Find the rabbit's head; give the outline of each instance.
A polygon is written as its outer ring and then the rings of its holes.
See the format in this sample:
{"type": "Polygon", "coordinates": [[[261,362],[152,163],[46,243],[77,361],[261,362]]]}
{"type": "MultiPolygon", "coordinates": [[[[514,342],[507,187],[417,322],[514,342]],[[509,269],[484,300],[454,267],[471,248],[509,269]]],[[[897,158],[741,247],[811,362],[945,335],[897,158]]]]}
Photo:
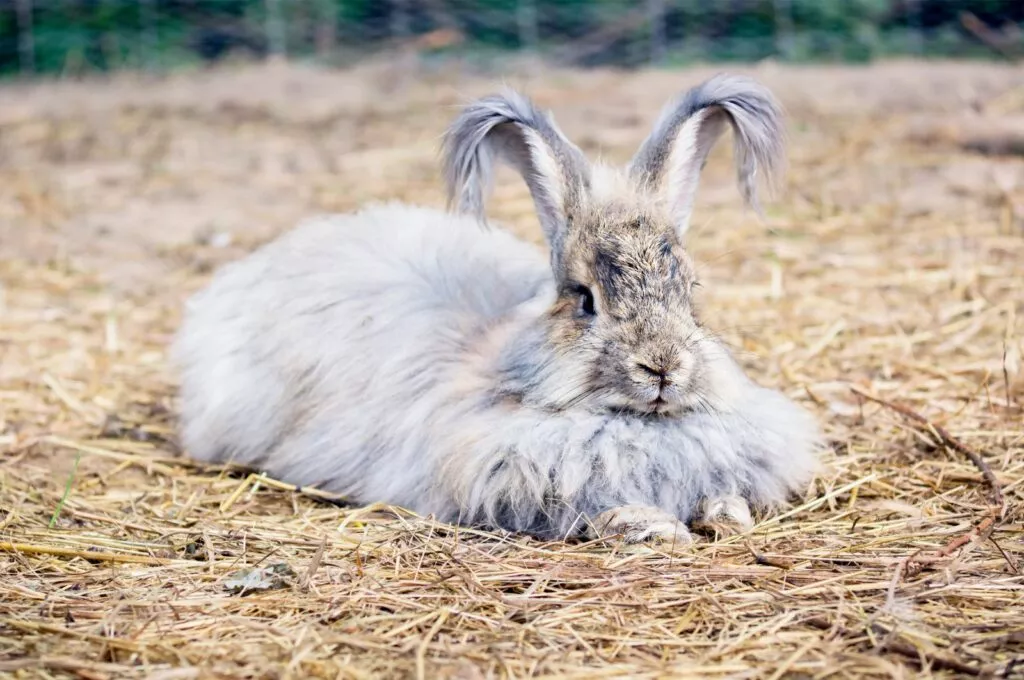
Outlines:
{"type": "Polygon", "coordinates": [[[693,290],[697,283],[693,263],[682,245],[702,167],[727,123],[733,128],[741,193],[757,209],[755,177],[759,171],[772,179],[781,164],[783,152],[782,112],[769,92],[753,81],[734,76],[718,76],[692,89],[665,107],[653,130],[625,169],[590,164],[579,149],[562,134],[551,117],[513,91],[481,99],[466,107],[446,134],[444,152],[450,204],[462,211],[474,213],[483,222],[484,202],[496,156],[517,168],[529,187],[548,244],[558,294],[546,317],[544,330],[557,358],[542,380],[556,405],[672,415],[694,408],[719,409],[728,405],[733,367],[721,345],[702,327],[693,310],[693,290]]]}

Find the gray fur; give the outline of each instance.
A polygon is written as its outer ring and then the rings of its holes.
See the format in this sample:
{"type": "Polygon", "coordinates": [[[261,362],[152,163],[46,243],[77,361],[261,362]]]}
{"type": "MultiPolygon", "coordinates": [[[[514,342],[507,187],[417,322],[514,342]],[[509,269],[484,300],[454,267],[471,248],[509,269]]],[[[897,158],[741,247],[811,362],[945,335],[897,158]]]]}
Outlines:
{"type": "Polygon", "coordinates": [[[779,179],[784,161],[784,133],[782,109],[770,91],[751,79],[732,75],[719,75],[688,91],[664,107],[650,135],[641,146],[630,163],[629,173],[640,183],[652,187],[673,179],[666,176],[671,170],[668,162],[682,126],[697,114],[705,112],[692,159],[685,169],[689,177],[679,179],[692,179],[692,185],[686,189],[686,195],[680,197],[682,220],[688,219],[699,172],[728,121],[735,133],[735,160],[740,189],[744,200],[760,214],[756,182],[758,172],[763,173],[770,185],[779,179]]]}
{"type": "Polygon", "coordinates": [[[486,195],[491,186],[495,156],[513,166],[525,180],[533,198],[544,233],[551,248],[553,261],[558,262],[567,229],[567,215],[586,191],[589,181],[589,165],[581,151],[561,133],[551,116],[541,111],[527,98],[511,89],[501,94],[485,97],[466,106],[447,131],[443,143],[443,162],[449,206],[473,215],[484,222],[486,195]],[[557,168],[556,175],[547,175],[536,157],[537,150],[531,148],[531,142],[542,144],[554,160],[557,168]]]}
{"type": "MultiPolygon", "coordinates": [[[[597,514],[624,505],[655,506],[689,522],[706,500],[737,495],[759,510],[774,507],[805,487],[815,471],[820,438],[814,418],[783,396],[750,382],[726,350],[693,316],[689,297],[694,273],[672,224],[641,199],[587,195],[570,208],[562,263],[545,262],[544,254],[502,230],[481,230],[474,218],[403,205],[379,205],[355,214],[314,219],[218,273],[208,288],[191,299],[173,353],[181,372],[181,435],[187,451],[197,459],[249,463],[293,484],[322,486],[361,502],[388,501],[446,521],[489,525],[549,537],[578,536],[597,514]],[[596,315],[582,315],[573,282],[592,286],[596,315]]],[[[456,143],[448,158],[454,187],[477,186],[486,165],[469,157],[485,153],[479,142],[456,143]]],[[[489,134],[473,113],[459,139],[489,134]]]]}

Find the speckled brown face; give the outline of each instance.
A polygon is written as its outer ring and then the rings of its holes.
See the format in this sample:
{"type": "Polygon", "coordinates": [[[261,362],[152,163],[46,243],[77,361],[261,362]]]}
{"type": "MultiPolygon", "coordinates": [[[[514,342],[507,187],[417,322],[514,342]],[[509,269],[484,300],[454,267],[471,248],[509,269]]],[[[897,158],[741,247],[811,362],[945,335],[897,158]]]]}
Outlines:
{"type": "Polygon", "coordinates": [[[493,160],[502,159],[520,172],[530,191],[549,250],[559,297],[547,314],[541,358],[513,362],[524,392],[533,392],[536,403],[551,408],[577,407],[667,415],[698,408],[720,408],[727,399],[729,375],[725,349],[697,323],[692,306],[693,268],[680,243],[688,228],[700,173],[713,146],[728,126],[733,128],[739,185],[746,202],[757,209],[756,177],[774,178],[783,161],[782,113],[771,93],[750,79],[719,75],[684,93],[664,107],[651,132],[624,169],[590,163],[556,126],[553,119],[515,91],[483,98],[464,109],[445,136],[445,167],[450,203],[484,220],[484,190],[491,185],[493,160]]]}
{"type": "Polygon", "coordinates": [[[700,360],[697,344],[704,336],[693,314],[692,291],[695,283],[694,268],[671,223],[636,214],[615,216],[610,210],[598,219],[579,220],[565,248],[565,277],[560,283],[560,294],[552,309],[554,342],[588,356],[596,394],[610,407],[649,413],[675,413],[693,401],[700,360]]]}

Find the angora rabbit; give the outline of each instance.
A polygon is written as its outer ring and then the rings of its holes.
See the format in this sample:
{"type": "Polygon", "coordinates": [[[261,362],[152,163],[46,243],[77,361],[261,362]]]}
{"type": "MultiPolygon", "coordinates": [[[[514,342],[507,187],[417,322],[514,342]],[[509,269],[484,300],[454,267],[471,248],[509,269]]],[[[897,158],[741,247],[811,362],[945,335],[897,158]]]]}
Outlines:
{"type": "Polygon", "coordinates": [[[620,536],[627,540],[690,541],[689,524],[742,532],[752,526],[751,510],[776,507],[809,483],[818,466],[819,430],[813,417],[779,393],[753,384],[693,312],[695,269],[683,246],[701,168],[728,123],[733,128],[741,194],[756,207],[755,174],[777,171],[783,155],[781,111],[770,93],[750,79],[718,75],[669,104],[628,166],[621,170],[590,163],[545,114],[515,91],[481,99],[464,108],[444,137],[444,164],[450,203],[467,215],[395,204],[313,220],[220,272],[190,303],[173,352],[182,371],[182,444],[199,460],[247,463],[285,481],[340,492],[356,502],[388,502],[449,522],[502,528],[545,538],[620,536]],[[484,201],[496,157],[515,166],[529,187],[550,252],[548,260],[536,247],[483,223],[484,201]]]}

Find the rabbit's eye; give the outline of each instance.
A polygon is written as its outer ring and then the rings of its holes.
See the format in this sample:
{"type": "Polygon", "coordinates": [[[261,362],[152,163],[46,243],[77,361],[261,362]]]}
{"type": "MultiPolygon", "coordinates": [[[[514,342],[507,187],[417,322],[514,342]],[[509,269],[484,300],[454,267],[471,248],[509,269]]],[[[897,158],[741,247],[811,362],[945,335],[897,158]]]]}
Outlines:
{"type": "Polygon", "coordinates": [[[596,314],[594,298],[590,289],[582,284],[576,286],[576,292],[579,296],[579,309],[581,314],[588,316],[593,316],[596,314]]]}

